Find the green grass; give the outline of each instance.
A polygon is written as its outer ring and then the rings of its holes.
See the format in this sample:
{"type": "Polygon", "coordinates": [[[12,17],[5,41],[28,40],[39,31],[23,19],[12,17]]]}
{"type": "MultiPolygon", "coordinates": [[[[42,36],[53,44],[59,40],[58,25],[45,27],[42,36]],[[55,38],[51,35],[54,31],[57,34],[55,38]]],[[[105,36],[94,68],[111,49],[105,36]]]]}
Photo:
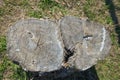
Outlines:
{"type": "Polygon", "coordinates": [[[57,14],[61,13],[61,16],[65,15],[67,11],[66,11],[64,6],[58,3],[53,0],[41,0],[36,4],[36,8],[38,9],[29,9],[31,10],[27,12],[28,16],[36,18],[43,18],[50,17],[48,18],[52,17],[50,18],[54,17],[56,18],[58,16],[55,15],[59,15],[57,14]],[[56,16],[56,17],[55,17],[55,16],[56,16]]]}
{"type": "Polygon", "coordinates": [[[6,78],[10,79],[11,80],[26,80],[27,79],[26,72],[22,70],[23,69],[19,66],[10,61],[6,55],[6,37],[4,36],[0,36],[0,80],[2,80],[6,78]],[[8,74],[10,75],[7,75],[8,74]]]}
{"type": "Polygon", "coordinates": [[[4,36],[0,36],[0,52],[2,52],[6,50],[6,40],[4,36]]]}
{"type": "Polygon", "coordinates": [[[3,16],[4,12],[4,9],[2,8],[0,8],[0,16],[3,16]]]}
{"type": "MultiPolygon", "coordinates": [[[[70,0],[66,1],[69,3],[65,3],[64,0],[59,0],[59,2],[57,2],[54,0],[41,0],[37,2],[26,0],[3,0],[5,5],[1,6],[0,9],[0,31],[4,31],[3,28],[4,27],[8,28],[7,26],[12,23],[19,19],[20,15],[20,10],[24,10],[25,11],[24,13],[26,17],[42,18],[60,19],[63,16],[67,15],[71,15],[81,17],[87,17],[91,20],[96,21],[100,23],[104,24],[108,26],[111,32],[110,32],[112,43],[112,48],[110,52],[110,54],[105,60],[101,61],[100,60],[96,66],[97,73],[100,80],[119,80],[120,78],[120,54],[120,50],[119,46],[116,31],[115,33],[113,22],[111,17],[109,13],[109,9],[110,5],[105,5],[105,4],[104,0],[97,1],[95,0],[82,0],[84,1],[76,0],[70,0]],[[78,4],[71,6],[73,7],[68,7],[65,5],[73,4],[76,3],[78,4]],[[3,24],[4,21],[7,24],[3,24]],[[16,18],[17,16],[19,18],[16,18]],[[14,17],[15,15],[16,17],[14,17]]],[[[1,36],[0,37],[0,80],[6,80],[4,79],[13,80],[27,80],[28,78],[28,74],[24,71],[23,71],[21,67],[11,62],[6,55],[6,39],[5,35],[1,36]]],[[[118,10],[119,6],[118,4],[120,4],[119,0],[116,0],[116,2],[114,1],[116,4],[118,10]]],[[[119,15],[118,17],[120,17],[119,15]]],[[[68,78],[67,80],[69,80],[68,78]]]]}

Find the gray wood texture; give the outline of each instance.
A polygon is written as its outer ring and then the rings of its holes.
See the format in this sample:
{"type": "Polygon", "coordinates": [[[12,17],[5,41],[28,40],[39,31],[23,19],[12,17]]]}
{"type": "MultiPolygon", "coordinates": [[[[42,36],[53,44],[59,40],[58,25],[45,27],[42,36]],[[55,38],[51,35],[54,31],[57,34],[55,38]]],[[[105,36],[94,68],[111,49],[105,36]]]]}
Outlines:
{"type": "Polygon", "coordinates": [[[21,20],[16,23],[9,29],[8,36],[8,40],[7,38],[8,44],[8,50],[10,59],[17,62],[22,66],[24,70],[37,71],[51,71],[56,70],[60,68],[63,60],[63,49],[61,41],[60,41],[58,33],[59,33],[57,29],[58,28],[57,24],[51,21],[47,20],[27,19],[29,20],[21,20]]]}
{"type": "Polygon", "coordinates": [[[83,19],[80,19],[76,17],[70,16],[66,16],[61,19],[57,22],[45,19],[44,20],[32,19],[21,20],[17,22],[12,26],[10,28],[8,31],[7,40],[7,45],[8,55],[11,60],[17,62],[21,65],[24,70],[33,71],[49,72],[61,69],[63,67],[71,69],[73,68],[72,73],[74,69],[85,70],[96,64],[98,60],[101,60],[105,58],[108,54],[111,47],[111,42],[110,37],[108,32],[105,28],[105,26],[91,21],[83,19]]]}
{"type": "Polygon", "coordinates": [[[111,42],[110,37],[108,31],[104,28],[106,27],[102,25],[88,20],[76,18],[77,17],[68,16],[61,19],[60,24],[61,31],[62,37],[63,42],[65,46],[69,51],[74,52],[73,54],[74,55],[70,57],[68,61],[68,63],[72,68],[72,66],[76,68],[81,70],[85,70],[89,68],[97,63],[97,60],[105,59],[103,58],[108,54],[111,47],[111,42]]]}

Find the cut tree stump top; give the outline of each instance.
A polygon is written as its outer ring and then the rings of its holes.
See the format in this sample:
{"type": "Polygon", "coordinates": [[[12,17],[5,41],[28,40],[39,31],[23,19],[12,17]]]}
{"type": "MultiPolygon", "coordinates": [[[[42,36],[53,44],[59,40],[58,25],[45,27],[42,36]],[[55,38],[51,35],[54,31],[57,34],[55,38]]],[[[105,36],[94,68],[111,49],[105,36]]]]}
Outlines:
{"type": "Polygon", "coordinates": [[[61,66],[63,59],[63,49],[59,37],[57,28],[58,28],[56,23],[53,22],[48,20],[41,20],[33,19],[29,19],[27,20],[22,20],[18,21],[14,26],[10,28],[8,35],[8,46],[9,56],[12,60],[17,62],[25,69],[32,71],[51,71],[56,70],[61,66]]]}
{"type": "Polygon", "coordinates": [[[62,19],[61,20],[60,24],[61,32],[63,40],[63,42],[66,48],[71,51],[73,50],[74,52],[73,56],[70,57],[68,61],[68,62],[71,66],[75,66],[78,69],[85,70],[89,68],[97,63],[97,59],[98,60],[104,59],[107,54],[108,54],[111,47],[111,42],[110,37],[108,32],[105,28],[105,26],[88,20],[84,19],[80,19],[75,17],[69,16],[70,17],[65,17],[62,19]]]}
{"type": "Polygon", "coordinates": [[[81,70],[85,70],[96,64],[98,60],[104,59],[107,54],[108,54],[111,47],[111,42],[110,37],[108,32],[105,28],[105,26],[91,21],[70,16],[66,16],[61,19],[57,22],[50,20],[45,19],[41,20],[35,19],[31,19],[21,20],[12,25],[8,31],[7,38],[7,45],[8,55],[11,60],[17,62],[21,65],[24,70],[33,71],[37,71],[48,72],[58,70],[63,66],[64,67],[75,68],[81,70]]]}

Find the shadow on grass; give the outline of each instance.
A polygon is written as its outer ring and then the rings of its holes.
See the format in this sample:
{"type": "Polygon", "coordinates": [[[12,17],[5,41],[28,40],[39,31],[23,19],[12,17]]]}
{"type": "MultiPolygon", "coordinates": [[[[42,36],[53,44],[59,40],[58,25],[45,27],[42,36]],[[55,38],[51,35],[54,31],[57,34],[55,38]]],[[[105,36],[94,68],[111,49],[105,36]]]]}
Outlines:
{"type": "Polygon", "coordinates": [[[108,6],[109,12],[110,15],[113,21],[113,23],[115,26],[115,32],[117,33],[118,37],[118,42],[120,46],[120,26],[116,13],[115,8],[115,4],[114,6],[113,0],[105,0],[105,4],[108,6]]]}
{"type": "Polygon", "coordinates": [[[64,77],[56,77],[56,75],[58,76],[58,75],[61,75],[61,74],[59,74],[59,72],[55,75],[55,73],[52,73],[52,74],[54,74],[54,75],[51,76],[51,73],[47,73],[47,76],[43,76],[41,77],[39,75],[39,74],[34,72],[34,73],[32,72],[30,73],[30,72],[28,72],[28,77],[29,77],[29,80],[33,79],[32,80],[99,80],[98,75],[97,75],[97,72],[96,73],[95,66],[92,67],[84,71],[76,71],[70,74],[68,73],[69,75],[67,76],[64,73],[62,73],[62,76],[64,76],[64,77]],[[32,77],[31,77],[32,76],[32,77]],[[55,78],[56,77],[56,78],[55,78]]]}

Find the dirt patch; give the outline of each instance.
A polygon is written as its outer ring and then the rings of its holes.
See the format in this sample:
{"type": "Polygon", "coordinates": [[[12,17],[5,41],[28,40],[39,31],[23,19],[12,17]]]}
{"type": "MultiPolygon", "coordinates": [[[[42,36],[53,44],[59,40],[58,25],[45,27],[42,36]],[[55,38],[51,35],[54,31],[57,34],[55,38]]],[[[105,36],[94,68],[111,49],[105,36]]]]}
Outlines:
{"type": "Polygon", "coordinates": [[[0,7],[4,4],[3,0],[0,0],[0,7]]]}
{"type": "Polygon", "coordinates": [[[12,5],[9,6],[5,7],[7,6],[2,6],[3,10],[5,8],[4,12],[2,13],[5,13],[1,16],[0,21],[0,35],[6,35],[6,33],[8,29],[8,27],[12,26],[10,25],[21,19],[25,18],[26,16],[25,15],[25,11],[23,9],[22,10],[20,6],[10,6],[12,5]]]}

